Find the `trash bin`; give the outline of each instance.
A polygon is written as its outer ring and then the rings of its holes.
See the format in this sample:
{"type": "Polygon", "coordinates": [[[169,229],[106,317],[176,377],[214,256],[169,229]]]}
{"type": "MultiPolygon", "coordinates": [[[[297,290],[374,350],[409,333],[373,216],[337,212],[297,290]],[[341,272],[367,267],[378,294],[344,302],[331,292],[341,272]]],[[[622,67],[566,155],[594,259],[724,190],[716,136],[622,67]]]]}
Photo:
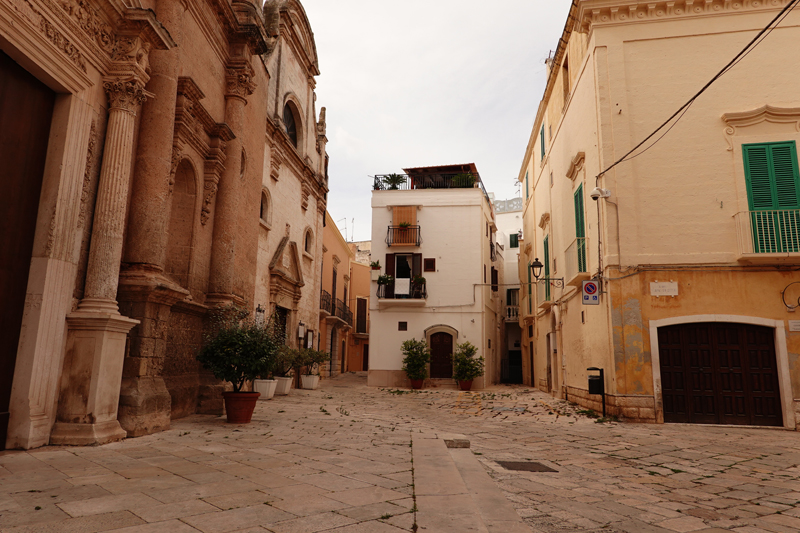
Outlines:
{"type": "Polygon", "coordinates": [[[589,394],[596,395],[600,395],[604,394],[604,385],[602,377],[599,375],[588,375],[588,390],[589,394]]]}

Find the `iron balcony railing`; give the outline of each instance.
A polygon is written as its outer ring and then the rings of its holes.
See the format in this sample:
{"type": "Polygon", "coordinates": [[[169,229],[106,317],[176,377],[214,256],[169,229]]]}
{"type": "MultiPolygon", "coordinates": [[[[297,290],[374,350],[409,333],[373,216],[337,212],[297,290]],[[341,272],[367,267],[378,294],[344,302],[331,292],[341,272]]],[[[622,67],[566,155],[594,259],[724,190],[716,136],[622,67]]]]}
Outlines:
{"type": "Polygon", "coordinates": [[[516,321],[519,317],[519,305],[510,305],[506,307],[506,319],[516,321]]]}
{"type": "Polygon", "coordinates": [[[486,199],[490,201],[483,183],[478,173],[427,173],[414,175],[400,174],[376,175],[373,178],[373,190],[409,190],[432,189],[467,189],[476,187],[481,189],[486,199]]]}
{"type": "Polygon", "coordinates": [[[348,307],[345,302],[337,298],[335,301],[335,316],[341,319],[351,326],[352,326],[353,322],[353,313],[348,307]]]}
{"type": "Polygon", "coordinates": [[[734,215],[737,231],[737,238],[740,254],[796,253],[800,253],[800,210],[779,210],[745,211],[734,215]]]}
{"type": "Polygon", "coordinates": [[[415,226],[389,226],[387,234],[386,242],[388,246],[398,245],[415,246],[421,246],[421,227],[417,225],[415,226]]]}
{"type": "Polygon", "coordinates": [[[333,303],[332,299],[331,294],[324,290],[322,290],[320,304],[320,309],[324,311],[329,315],[333,315],[334,313],[333,303]]]}
{"type": "Polygon", "coordinates": [[[409,283],[409,292],[406,294],[397,294],[395,291],[395,283],[393,282],[386,285],[379,285],[378,288],[377,295],[379,299],[426,299],[427,297],[426,283],[409,283]]]}
{"type": "Polygon", "coordinates": [[[576,238],[567,249],[565,253],[565,272],[567,280],[571,280],[580,273],[586,273],[588,268],[587,259],[587,247],[586,238],[576,238]]]}

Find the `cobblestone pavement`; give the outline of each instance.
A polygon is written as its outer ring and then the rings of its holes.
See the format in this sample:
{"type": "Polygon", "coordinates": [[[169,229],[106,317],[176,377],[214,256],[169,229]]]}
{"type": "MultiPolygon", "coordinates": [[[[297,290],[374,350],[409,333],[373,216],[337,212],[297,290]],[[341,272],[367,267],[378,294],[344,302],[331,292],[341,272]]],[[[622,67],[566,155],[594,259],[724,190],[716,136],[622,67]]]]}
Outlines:
{"type": "MultiPolygon", "coordinates": [[[[28,452],[0,451],[0,532],[204,532],[351,533],[412,531],[416,520],[412,455],[414,439],[456,433],[469,438],[472,452],[533,532],[732,532],[751,533],[800,531],[800,433],[776,430],[677,425],[643,425],[596,421],[571,405],[523,387],[500,387],[479,393],[463,393],[453,390],[408,391],[366,388],[363,374],[323,381],[318,391],[299,391],[259,403],[252,425],[228,425],[219,417],[195,416],[173,422],[171,431],[98,447],[78,448],[48,447],[28,452]],[[505,470],[496,461],[536,461],[557,471],[544,473],[505,470]]],[[[447,509],[434,510],[447,518],[447,509]]]]}

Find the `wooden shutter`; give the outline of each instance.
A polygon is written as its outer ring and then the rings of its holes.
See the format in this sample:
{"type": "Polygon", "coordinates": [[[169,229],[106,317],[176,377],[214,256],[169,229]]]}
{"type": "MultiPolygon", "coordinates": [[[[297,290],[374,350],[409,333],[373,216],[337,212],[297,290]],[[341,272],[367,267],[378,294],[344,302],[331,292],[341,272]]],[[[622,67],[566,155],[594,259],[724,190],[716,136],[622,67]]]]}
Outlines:
{"type": "Polygon", "coordinates": [[[422,276],[422,254],[416,253],[412,255],[412,278],[415,276],[422,276]]]}
{"type": "Polygon", "coordinates": [[[491,269],[491,275],[492,291],[497,292],[499,287],[499,271],[493,267],[491,269]]]}
{"type": "Polygon", "coordinates": [[[574,195],[575,220],[576,228],[576,248],[578,272],[587,272],[587,267],[585,237],[585,217],[584,200],[582,184],[580,184],[574,195]]]}
{"type": "MultiPolygon", "coordinates": [[[[395,254],[386,254],[386,259],[385,274],[394,277],[395,275],[395,254]]],[[[390,284],[385,287],[385,298],[394,298],[394,283],[390,284]]]]}
{"type": "Polygon", "coordinates": [[[416,225],[416,206],[393,206],[393,225],[397,226],[403,223],[407,223],[411,226],[416,225]]]}
{"type": "MultiPolygon", "coordinates": [[[[550,272],[549,235],[544,238],[543,244],[544,250],[544,277],[549,279],[550,272]]],[[[548,280],[545,284],[545,289],[546,301],[550,301],[550,283],[548,280]]]]}

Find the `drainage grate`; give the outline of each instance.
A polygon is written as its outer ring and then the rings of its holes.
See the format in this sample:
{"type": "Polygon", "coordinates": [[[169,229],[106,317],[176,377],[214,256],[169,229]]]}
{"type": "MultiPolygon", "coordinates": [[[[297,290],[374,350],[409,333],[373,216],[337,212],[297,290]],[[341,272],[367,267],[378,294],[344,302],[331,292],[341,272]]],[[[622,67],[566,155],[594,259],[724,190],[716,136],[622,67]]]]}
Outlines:
{"type": "Polygon", "coordinates": [[[534,462],[526,462],[504,461],[498,461],[496,462],[508,470],[532,472],[558,472],[558,471],[540,463],[534,462]]]}
{"type": "Polygon", "coordinates": [[[445,439],[445,443],[447,448],[470,448],[470,441],[465,439],[445,439]]]}

